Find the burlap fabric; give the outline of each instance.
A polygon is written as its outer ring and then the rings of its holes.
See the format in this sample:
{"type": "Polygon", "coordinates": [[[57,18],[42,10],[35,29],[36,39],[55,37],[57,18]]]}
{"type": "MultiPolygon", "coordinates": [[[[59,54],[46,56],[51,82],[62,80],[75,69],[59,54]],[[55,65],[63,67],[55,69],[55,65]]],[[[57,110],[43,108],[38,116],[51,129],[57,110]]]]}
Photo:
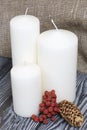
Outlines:
{"type": "Polygon", "coordinates": [[[54,28],[49,18],[49,14],[53,18],[59,29],[60,28],[67,29],[72,31],[76,33],[79,38],[79,47],[78,66],[78,70],[85,72],[87,72],[87,0],[0,0],[0,55],[3,56],[10,57],[11,55],[10,39],[9,30],[9,23],[10,19],[16,15],[24,14],[27,7],[29,8],[29,10],[28,14],[34,15],[38,17],[40,19],[41,23],[41,32],[46,30],[54,28]]]}

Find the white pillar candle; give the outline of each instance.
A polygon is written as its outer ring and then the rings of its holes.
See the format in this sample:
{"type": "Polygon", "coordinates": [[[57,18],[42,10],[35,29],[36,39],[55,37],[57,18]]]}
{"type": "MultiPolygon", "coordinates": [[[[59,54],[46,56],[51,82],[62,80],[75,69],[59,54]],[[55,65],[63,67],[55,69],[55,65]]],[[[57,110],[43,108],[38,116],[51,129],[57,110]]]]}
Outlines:
{"type": "Polygon", "coordinates": [[[42,95],[41,80],[41,74],[40,69],[37,65],[33,64],[28,64],[30,65],[18,65],[14,66],[11,70],[11,79],[12,87],[13,103],[14,109],[15,113],[16,113],[21,116],[26,117],[28,117],[32,115],[33,114],[38,114],[39,112],[39,103],[40,103],[42,99],[42,95]]]}
{"type": "Polygon", "coordinates": [[[77,60],[77,56],[78,40],[77,36],[73,33],[69,31],[60,29],[55,29],[57,30],[51,30],[44,32],[39,36],[38,41],[38,63],[42,70],[43,87],[43,91],[46,90],[50,90],[54,89],[56,90],[57,98],[58,96],[57,101],[62,101],[60,100],[66,99],[72,102],[73,101],[75,97],[76,87],[76,78],[77,60]]]}
{"type": "Polygon", "coordinates": [[[38,36],[40,32],[40,24],[39,19],[33,16],[29,15],[19,15],[21,16],[17,16],[11,19],[10,24],[10,29],[11,41],[12,55],[13,65],[19,64],[25,62],[25,61],[29,63],[29,62],[34,63],[36,63],[36,41],[38,36]]]}

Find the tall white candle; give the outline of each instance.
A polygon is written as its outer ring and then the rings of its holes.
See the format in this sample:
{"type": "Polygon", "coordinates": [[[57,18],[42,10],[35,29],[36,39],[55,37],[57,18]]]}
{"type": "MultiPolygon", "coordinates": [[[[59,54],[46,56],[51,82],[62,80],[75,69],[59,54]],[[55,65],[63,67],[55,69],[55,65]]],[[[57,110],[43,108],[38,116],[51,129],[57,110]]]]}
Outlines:
{"type": "Polygon", "coordinates": [[[75,97],[76,87],[76,78],[77,60],[77,56],[78,40],[77,36],[73,33],[69,31],[60,29],[52,30],[51,30],[44,32],[39,36],[38,41],[38,63],[42,70],[43,87],[43,91],[46,90],[48,90],[55,89],[57,94],[58,99],[56,100],[60,101],[64,99],[66,99],[72,102],[73,101],[75,97]]]}
{"type": "Polygon", "coordinates": [[[27,62],[36,63],[36,41],[38,36],[40,32],[40,24],[39,19],[34,16],[28,15],[19,15],[21,16],[17,16],[11,19],[10,24],[10,30],[11,40],[12,56],[13,65],[20,64],[26,61],[27,62]]]}
{"type": "Polygon", "coordinates": [[[42,94],[41,81],[41,74],[40,69],[37,65],[33,64],[28,64],[30,65],[24,64],[26,65],[17,65],[12,68],[11,73],[11,79],[12,87],[13,101],[14,111],[19,115],[24,117],[28,117],[32,115],[33,114],[38,114],[39,112],[39,106],[38,108],[40,101],[41,103],[42,98],[42,94]]]}

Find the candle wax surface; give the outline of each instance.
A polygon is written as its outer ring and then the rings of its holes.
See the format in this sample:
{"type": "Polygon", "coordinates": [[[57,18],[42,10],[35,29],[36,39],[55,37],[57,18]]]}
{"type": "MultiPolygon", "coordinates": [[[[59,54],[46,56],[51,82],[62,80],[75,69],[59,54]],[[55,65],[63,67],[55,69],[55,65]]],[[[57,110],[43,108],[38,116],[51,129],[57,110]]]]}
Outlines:
{"type": "Polygon", "coordinates": [[[11,40],[12,56],[12,60],[13,66],[17,64],[21,64],[25,62],[24,61],[32,63],[36,63],[36,42],[38,37],[40,33],[40,24],[39,19],[33,16],[29,15],[21,15],[17,16],[11,19],[10,24],[10,30],[11,40]]]}
{"type": "Polygon", "coordinates": [[[78,40],[77,36],[73,33],[69,31],[61,29],[56,30],[54,29],[55,30],[50,30],[46,31],[41,34],[40,35],[38,39],[38,64],[40,67],[42,71],[43,90],[43,91],[48,90],[56,89],[55,90],[56,92],[58,97],[58,101],[60,101],[66,99],[72,102],[75,98],[76,88],[76,79],[77,61],[77,54],[78,44],[78,40]]]}
{"type": "Polygon", "coordinates": [[[13,100],[14,111],[19,115],[25,117],[29,117],[33,114],[38,114],[39,112],[39,104],[42,100],[42,94],[41,79],[41,75],[40,68],[35,64],[30,64],[26,65],[17,65],[12,68],[11,73],[12,90],[13,100]]]}

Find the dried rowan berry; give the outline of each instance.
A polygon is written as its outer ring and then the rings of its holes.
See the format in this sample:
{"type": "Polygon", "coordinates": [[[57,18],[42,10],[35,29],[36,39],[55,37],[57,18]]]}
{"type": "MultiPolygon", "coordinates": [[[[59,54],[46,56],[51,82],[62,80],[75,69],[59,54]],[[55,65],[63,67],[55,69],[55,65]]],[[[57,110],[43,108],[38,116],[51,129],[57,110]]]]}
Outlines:
{"type": "Polygon", "coordinates": [[[53,114],[49,113],[47,115],[48,118],[52,117],[52,115],[53,114]]]}
{"type": "Polygon", "coordinates": [[[48,114],[48,110],[46,109],[42,112],[47,115],[48,114]]]}
{"type": "Polygon", "coordinates": [[[55,106],[58,107],[58,103],[55,103],[55,106]]]}
{"type": "Polygon", "coordinates": [[[34,114],[30,117],[33,119],[37,116],[34,114]]]}
{"type": "Polygon", "coordinates": [[[56,112],[60,111],[58,109],[58,107],[54,107],[54,111],[56,112]]]}
{"type": "Polygon", "coordinates": [[[43,122],[43,117],[41,115],[39,118],[40,123],[41,122],[43,122]]]}
{"type": "Polygon", "coordinates": [[[47,101],[46,104],[46,106],[50,106],[51,105],[50,101],[47,101]]]}
{"type": "Polygon", "coordinates": [[[54,111],[53,110],[53,107],[49,107],[48,110],[50,112],[54,111]]]}
{"type": "Polygon", "coordinates": [[[50,121],[55,121],[57,119],[54,117],[49,118],[52,120],[50,121]]]}
{"type": "Polygon", "coordinates": [[[45,119],[48,117],[46,115],[42,115],[42,118],[45,119]]]}
{"type": "Polygon", "coordinates": [[[56,105],[53,101],[51,104],[52,107],[56,106],[56,105]]]}
{"type": "Polygon", "coordinates": [[[44,103],[40,103],[39,105],[40,107],[44,107],[46,105],[44,103]]]}
{"type": "Polygon", "coordinates": [[[52,102],[56,102],[56,99],[54,98],[52,98],[52,102]]]}
{"type": "Polygon", "coordinates": [[[47,91],[43,92],[45,93],[45,96],[49,96],[49,92],[47,91]]]}
{"type": "Polygon", "coordinates": [[[50,95],[53,97],[51,98],[56,98],[56,95],[54,94],[50,95]]]}
{"type": "Polygon", "coordinates": [[[57,113],[53,111],[54,112],[51,112],[52,115],[56,115],[57,113]]]}
{"type": "Polygon", "coordinates": [[[40,107],[39,111],[42,112],[45,110],[45,107],[40,107]]]}
{"type": "Polygon", "coordinates": [[[36,122],[39,122],[39,117],[36,116],[33,120],[36,122]]]}
{"type": "Polygon", "coordinates": [[[47,98],[46,95],[43,95],[43,99],[46,99],[47,98]]]}
{"type": "Polygon", "coordinates": [[[46,118],[44,121],[43,119],[43,124],[47,124],[48,122],[48,120],[46,118]]]}
{"type": "Polygon", "coordinates": [[[51,101],[51,98],[49,97],[45,100],[47,101],[51,101]]]}
{"type": "Polygon", "coordinates": [[[55,90],[51,90],[51,94],[55,94],[55,90]]]}

